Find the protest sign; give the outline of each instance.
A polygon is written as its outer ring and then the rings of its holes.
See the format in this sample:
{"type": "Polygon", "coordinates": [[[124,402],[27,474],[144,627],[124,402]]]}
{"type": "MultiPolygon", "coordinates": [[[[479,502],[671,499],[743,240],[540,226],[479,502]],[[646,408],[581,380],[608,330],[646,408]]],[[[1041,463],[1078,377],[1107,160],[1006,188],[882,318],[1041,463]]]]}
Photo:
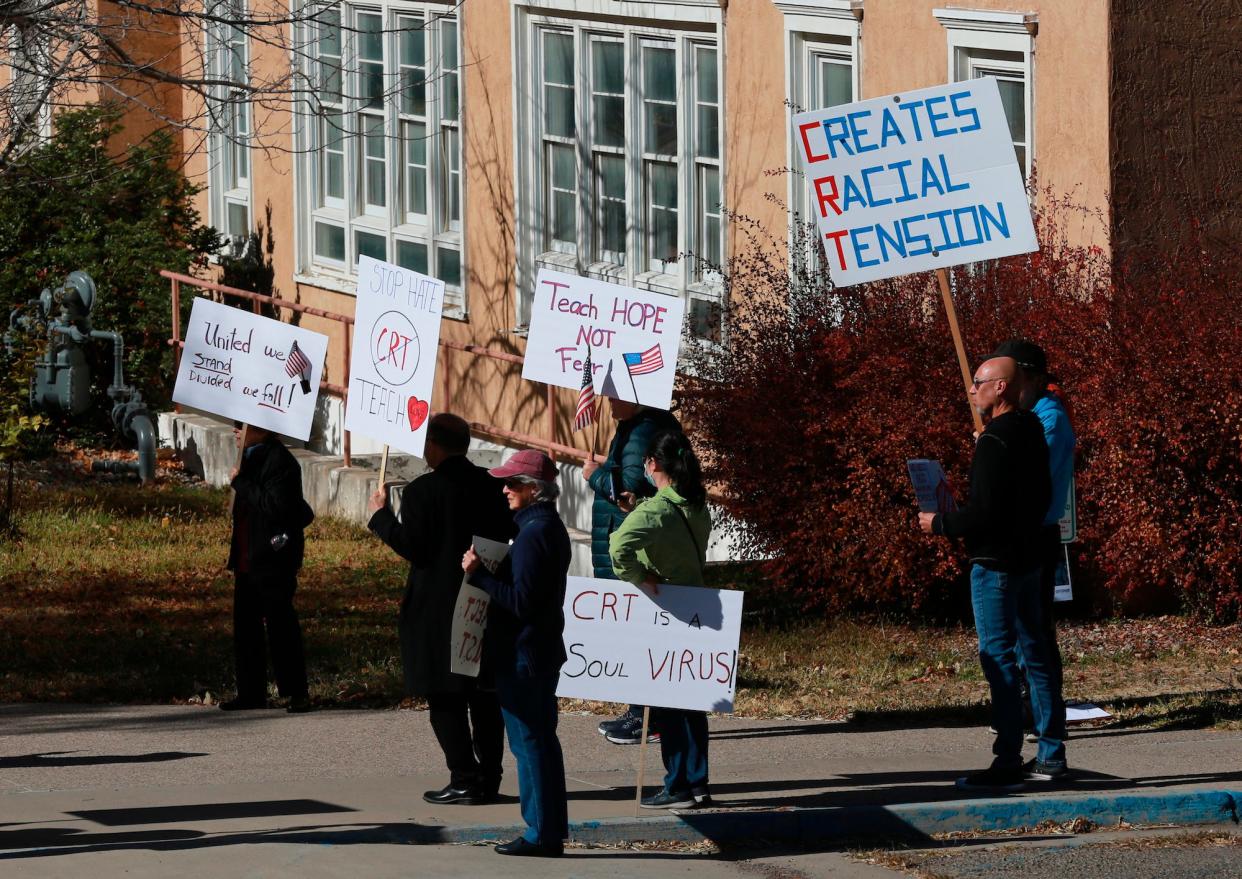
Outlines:
{"type": "Polygon", "coordinates": [[[325,335],[198,297],[193,304],[172,398],[174,402],[302,440],[309,438],[328,341],[325,335]]]}
{"type": "Polygon", "coordinates": [[[1071,543],[1076,541],[1077,535],[1076,485],[1072,475],[1066,500],[1066,505],[1058,523],[1060,531],[1060,538],[1063,543],[1071,543]]]}
{"type": "Polygon", "coordinates": [[[919,506],[920,512],[940,513],[956,511],[957,507],[956,501],[943,469],[938,461],[925,459],[908,459],[907,464],[908,471],[914,487],[919,506]]]}
{"type": "Polygon", "coordinates": [[[684,314],[684,302],[680,297],[658,294],[544,269],[537,278],[522,378],[581,391],[585,363],[590,352],[595,393],[662,409],[670,408],[684,314]]]}
{"type": "Polygon", "coordinates": [[[623,581],[569,577],[564,608],[565,621],[564,640],[568,659],[562,669],[557,696],[685,709],[728,712],[733,710],[743,594],[738,591],[661,584],[658,596],[623,581]]]}
{"type": "MultiPolygon", "coordinates": [[[[450,672],[477,678],[480,669],[482,645],[491,597],[483,590],[470,584],[464,576],[455,606],[451,628],[451,647],[450,672]]],[[[472,537],[474,548],[485,568],[493,574],[510,549],[508,544],[476,536],[472,537]]]]}
{"type": "Polygon", "coordinates": [[[812,190],[815,213],[833,284],[838,287],[1038,250],[1027,195],[995,78],[985,77],[797,114],[793,117],[794,144],[812,190]]]}
{"type": "Polygon", "coordinates": [[[444,290],[443,282],[404,268],[364,256],[359,260],[357,294],[347,410],[345,428],[419,457],[423,455],[436,367],[444,290]]]}

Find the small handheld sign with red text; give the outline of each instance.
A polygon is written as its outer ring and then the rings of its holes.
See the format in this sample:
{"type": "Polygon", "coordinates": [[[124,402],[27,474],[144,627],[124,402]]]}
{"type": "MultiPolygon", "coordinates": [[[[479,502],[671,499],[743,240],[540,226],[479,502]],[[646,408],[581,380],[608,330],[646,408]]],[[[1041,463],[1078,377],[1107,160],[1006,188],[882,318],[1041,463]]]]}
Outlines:
{"type": "Polygon", "coordinates": [[[564,608],[565,621],[564,638],[567,660],[561,671],[557,695],[563,697],[729,713],[733,710],[743,596],[741,591],[661,584],[657,595],[622,581],[569,577],[564,608]]]}
{"type": "MultiPolygon", "coordinates": [[[[463,578],[452,620],[450,672],[476,678],[480,670],[483,640],[490,606],[490,597],[487,592],[468,583],[467,578],[463,578]]],[[[504,543],[476,536],[472,537],[474,548],[485,568],[493,573],[508,553],[510,546],[504,543]]]]}
{"type": "Polygon", "coordinates": [[[985,77],[797,114],[793,118],[794,145],[812,192],[812,202],[833,283],[838,287],[1038,250],[1023,179],[995,78],[985,77]]]}
{"type": "Polygon", "coordinates": [[[441,281],[395,265],[363,256],[359,261],[357,295],[345,428],[419,457],[423,454],[436,367],[445,284],[441,281]]]}
{"type": "Polygon", "coordinates": [[[684,314],[682,298],[638,290],[542,268],[537,279],[522,378],[580,391],[586,362],[589,349],[596,394],[663,409],[670,408],[684,314]]]}
{"type": "Polygon", "coordinates": [[[328,341],[325,335],[202,298],[194,300],[172,398],[174,402],[302,440],[309,438],[328,341]]]}

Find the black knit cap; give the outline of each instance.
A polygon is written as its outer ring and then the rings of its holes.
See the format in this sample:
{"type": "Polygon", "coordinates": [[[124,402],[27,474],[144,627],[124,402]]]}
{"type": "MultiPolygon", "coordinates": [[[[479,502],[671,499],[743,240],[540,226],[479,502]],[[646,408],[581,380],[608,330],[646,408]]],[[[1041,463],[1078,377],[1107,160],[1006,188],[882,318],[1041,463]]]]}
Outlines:
{"type": "Polygon", "coordinates": [[[1029,341],[1018,339],[1011,339],[1000,344],[990,356],[991,358],[1004,357],[1009,357],[1015,360],[1025,371],[1041,374],[1047,374],[1048,370],[1045,352],[1041,347],[1029,341]]]}

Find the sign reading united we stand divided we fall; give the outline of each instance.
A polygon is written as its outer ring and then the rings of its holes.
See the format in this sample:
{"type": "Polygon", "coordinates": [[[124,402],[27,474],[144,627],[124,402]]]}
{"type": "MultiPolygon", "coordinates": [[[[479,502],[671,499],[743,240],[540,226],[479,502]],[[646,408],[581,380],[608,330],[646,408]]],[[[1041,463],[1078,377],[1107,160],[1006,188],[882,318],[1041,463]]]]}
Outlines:
{"type": "Polygon", "coordinates": [[[193,304],[173,393],[174,402],[305,441],[309,438],[328,341],[325,335],[198,297],[193,304]]]}

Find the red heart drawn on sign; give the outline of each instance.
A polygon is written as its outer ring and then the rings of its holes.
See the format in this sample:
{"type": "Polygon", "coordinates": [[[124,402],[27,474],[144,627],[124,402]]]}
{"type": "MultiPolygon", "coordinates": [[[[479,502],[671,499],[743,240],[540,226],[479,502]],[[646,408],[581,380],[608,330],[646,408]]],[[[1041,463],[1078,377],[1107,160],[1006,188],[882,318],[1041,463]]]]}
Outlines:
{"type": "Polygon", "coordinates": [[[422,401],[412,395],[407,402],[407,413],[411,431],[417,431],[427,418],[429,411],[429,405],[426,401],[422,401]]]}

